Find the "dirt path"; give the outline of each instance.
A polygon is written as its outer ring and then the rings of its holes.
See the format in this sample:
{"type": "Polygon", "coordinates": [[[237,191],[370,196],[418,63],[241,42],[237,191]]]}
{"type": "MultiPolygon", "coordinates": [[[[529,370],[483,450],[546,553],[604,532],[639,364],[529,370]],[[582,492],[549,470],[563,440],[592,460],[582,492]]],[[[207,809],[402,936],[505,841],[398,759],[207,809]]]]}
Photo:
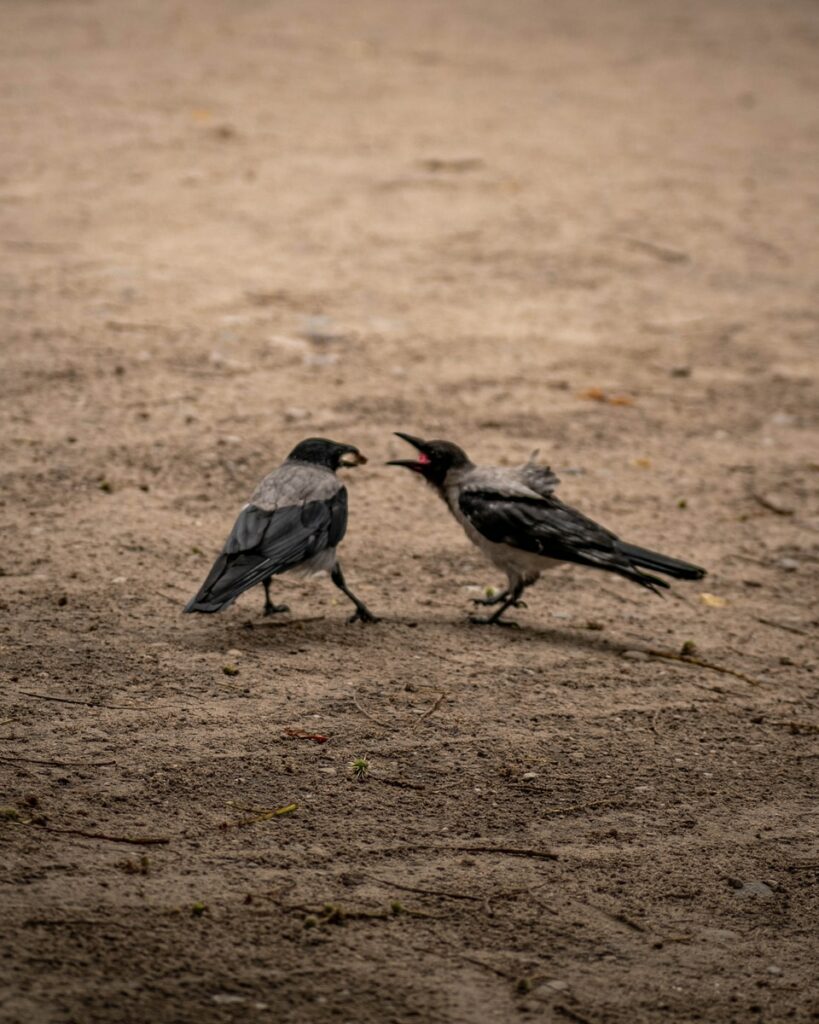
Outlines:
{"type": "Polygon", "coordinates": [[[813,2],[659,3],[323,2],[158,4],[70,0],[2,5],[0,211],[2,359],[0,553],[1,1016],[4,1022],[357,1022],[794,1022],[815,1020],[817,685],[817,269],[819,17],[813,2]],[[478,459],[520,461],[537,447],[562,478],[562,496],[629,538],[709,566],[710,576],[660,601],[617,579],[561,569],[532,592],[517,633],[468,625],[469,599],[497,579],[417,480],[381,464],[401,450],[392,429],[456,439],[478,459]],[[343,550],[349,582],[384,619],[375,628],[350,627],[329,583],[282,587],[294,614],[274,623],[260,618],[261,592],[219,618],[180,616],[253,484],[300,438],[315,432],[360,445],[371,462],[348,476],[352,522],[343,550]],[[738,675],[647,655],[683,648],[738,675]],[[370,779],[353,782],[348,762],[368,755],[370,779]],[[324,744],[286,734],[289,729],[329,736],[324,744]]]}

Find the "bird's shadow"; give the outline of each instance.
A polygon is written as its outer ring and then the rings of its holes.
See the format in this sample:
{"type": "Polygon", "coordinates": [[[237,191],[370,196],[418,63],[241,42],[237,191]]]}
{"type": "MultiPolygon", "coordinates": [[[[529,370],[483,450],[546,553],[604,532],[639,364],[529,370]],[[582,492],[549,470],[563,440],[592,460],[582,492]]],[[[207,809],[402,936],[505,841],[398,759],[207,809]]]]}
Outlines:
{"type": "Polygon", "coordinates": [[[212,652],[215,643],[224,648],[236,648],[261,654],[279,651],[312,653],[319,649],[330,655],[334,647],[364,651],[369,649],[382,658],[387,647],[390,655],[400,654],[403,649],[416,653],[427,650],[432,657],[451,660],[444,652],[451,651],[453,643],[460,647],[459,659],[474,657],[503,646],[510,649],[543,645],[594,652],[603,655],[621,655],[625,649],[640,650],[640,641],[632,642],[603,635],[601,631],[590,631],[583,626],[563,627],[517,624],[513,627],[473,623],[466,615],[442,618],[402,615],[384,617],[376,623],[347,622],[345,617],[307,615],[303,617],[250,618],[246,616],[219,623],[217,629],[199,627],[188,634],[187,647],[198,652],[212,652]]]}

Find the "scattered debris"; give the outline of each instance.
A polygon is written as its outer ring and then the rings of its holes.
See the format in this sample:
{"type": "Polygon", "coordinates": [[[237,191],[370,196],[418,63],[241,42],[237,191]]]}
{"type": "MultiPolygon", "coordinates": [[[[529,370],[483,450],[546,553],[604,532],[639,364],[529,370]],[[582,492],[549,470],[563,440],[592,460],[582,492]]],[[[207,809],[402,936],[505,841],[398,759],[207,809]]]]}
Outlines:
{"type": "Polygon", "coordinates": [[[673,263],[687,263],[690,259],[689,255],[685,252],[649,241],[626,236],[623,240],[628,247],[654,257],[662,262],[673,263]]]}
{"type": "MultiPolygon", "coordinates": [[[[266,821],[295,812],[298,808],[297,803],[291,803],[280,807],[269,809],[239,808],[251,811],[252,816],[232,822],[222,822],[219,826],[220,830],[225,830],[244,827],[266,821]]],[[[233,806],[239,806],[234,803],[233,806]]]]}
{"type": "Polygon", "coordinates": [[[623,394],[611,394],[598,387],[590,387],[579,393],[578,397],[582,399],[594,401],[615,406],[631,406],[635,404],[635,399],[629,395],[623,394]]]}
{"type": "Polygon", "coordinates": [[[306,739],[321,744],[325,743],[330,739],[329,735],[314,733],[300,729],[291,727],[286,727],[282,734],[282,738],[297,739],[306,739]]]}

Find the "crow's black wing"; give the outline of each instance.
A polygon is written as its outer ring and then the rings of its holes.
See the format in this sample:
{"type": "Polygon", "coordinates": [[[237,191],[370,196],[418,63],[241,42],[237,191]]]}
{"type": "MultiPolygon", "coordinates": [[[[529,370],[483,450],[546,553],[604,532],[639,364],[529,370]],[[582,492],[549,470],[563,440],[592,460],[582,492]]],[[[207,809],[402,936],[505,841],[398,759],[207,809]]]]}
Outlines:
{"type": "Polygon", "coordinates": [[[215,612],[229,605],[239,594],[270,576],[292,569],[326,549],[335,547],[345,535],[347,520],[347,489],[342,487],[330,498],[268,510],[249,504],[239,515],[221,553],[200,590],[185,608],[185,612],[215,612]]]}
{"type": "Polygon", "coordinates": [[[668,587],[664,581],[639,571],[620,550],[618,537],[571,507],[551,496],[540,499],[507,495],[494,491],[466,489],[459,496],[460,509],[475,529],[488,540],[550,559],[571,562],[615,572],[649,587],[668,587]]]}

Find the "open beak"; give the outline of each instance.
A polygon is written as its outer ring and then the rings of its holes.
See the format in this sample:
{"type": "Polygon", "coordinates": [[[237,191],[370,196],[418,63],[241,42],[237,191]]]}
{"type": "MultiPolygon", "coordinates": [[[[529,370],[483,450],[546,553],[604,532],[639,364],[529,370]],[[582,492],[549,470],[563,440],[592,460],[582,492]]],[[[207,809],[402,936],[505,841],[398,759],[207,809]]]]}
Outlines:
{"type": "Polygon", "coordinates": [[[400,438],[408,443],[418,450],[421,456],[420,460],[407,459],[403,460],[391,460],[386,463],[388,465],[399,466],[407,468],[419,473],[423,473],[425,466],[429,464],[429,459],[424,450],[426,446],[424,441],[411,435],[401,432],[394,432],[396,436],[400,438]]]}
{"type": "Polygon", "coordinates": [[[356,449],[346,453],[340,458],[340,465],[347,468],[351,468],[360,465],[366,464],[367,460],[365,456],[356,449]]]}

